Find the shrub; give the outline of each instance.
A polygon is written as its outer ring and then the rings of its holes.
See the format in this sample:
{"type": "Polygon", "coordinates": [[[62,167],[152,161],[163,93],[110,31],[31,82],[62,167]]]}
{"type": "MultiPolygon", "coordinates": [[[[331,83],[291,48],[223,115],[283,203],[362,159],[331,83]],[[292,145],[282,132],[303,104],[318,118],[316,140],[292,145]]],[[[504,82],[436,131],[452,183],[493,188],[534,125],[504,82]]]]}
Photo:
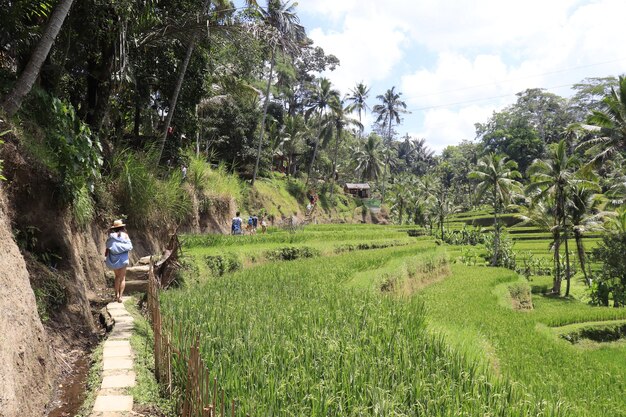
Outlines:
{"type": "Polygon", "coordinates": [[[593,256],[594,260],[602,265],[600,272],[594,279],[591,291],[591,303],[598,305],[609,306],[612,300],[614,307],[621,307],[626,305],[626,259],[623,254],[626,253],[626,233],[622,232],[612,232],[604,235],[602,241],[598,247],[593,250],[593,256]]]}
{"type": "Polygon", "coordinates": [[[226,254],[214,255],[206,255],[204,258],[206,264],[211,272],[212,276],[221,276],[227,273],[236,271],[242,268],[243,264],[236,254],[232,253],[224,253],[226,254]]]}
{"type": "Polygon", "coordinates": [[[319,256],[319,251],[313,248],[305,246],[299,247],[292,246],[294,247],[285,247],[270,251],[266,251],[265,256],[267,259],[276,261],[279,260],[293,260],[301,258],[310,258],[314,257],[319,256]]]}

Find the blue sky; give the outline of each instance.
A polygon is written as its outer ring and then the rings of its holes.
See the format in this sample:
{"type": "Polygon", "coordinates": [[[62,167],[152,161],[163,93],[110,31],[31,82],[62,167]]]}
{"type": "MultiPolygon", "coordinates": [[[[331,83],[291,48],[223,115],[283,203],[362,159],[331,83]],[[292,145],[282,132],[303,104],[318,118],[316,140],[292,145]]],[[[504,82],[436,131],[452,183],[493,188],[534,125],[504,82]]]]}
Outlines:
{"type": "MultiPolygon", "coordinates": [[[[406,114],[398,133],[426,139],[427,145],[438,151],[463,139],[475,139],[474,123],[486,121],[492,113],[514,102],[516,93],[528,88],[542,88],[565,97],[571,94],[570,86],[586,77],[626,74],[626,51],[622,20],[626,14],[626,0],[390,0],[384,2],[369,0],[303,0],[298,2],[296,10],[309,36],[328,53],[336,55],[342,63],[337,70],[325,74],[344,95],[360,80],[371,87],[370,106],[377,102],[375,97],[393,86],[402,94],[412,114],[406,114]]],[[[371,115],[365,122],[367,130],[374,119],[371,115]]]]}

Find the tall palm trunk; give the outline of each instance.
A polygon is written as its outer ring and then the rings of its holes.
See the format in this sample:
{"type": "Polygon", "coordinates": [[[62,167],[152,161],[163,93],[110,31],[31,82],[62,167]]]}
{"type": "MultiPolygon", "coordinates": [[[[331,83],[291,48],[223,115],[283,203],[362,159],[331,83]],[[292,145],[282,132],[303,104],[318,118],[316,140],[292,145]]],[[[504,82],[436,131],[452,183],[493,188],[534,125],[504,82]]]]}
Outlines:
{"type": "MultiPolygon", "coordinates": [[[[381,200],[381,204],[383,204],[385,199],[385,194],[386,188],[385,186],[386,182],[386,178],[387,168],[389,164],[389,154],[387,154],[384,168],[383,173],[382,191],[381,200]]],[[[391,144],[391,125],[392,127],[391,116],[389,121],[388,136],[388,142],[389,140],[388,146],[392,145],[391,144]]]]}
{"type": "Polygon", "coordinates": [[[560,242],[561,244],[560,232],[557,227],[553,232],[554,246],[554,257],[555,271],[555,275],[553,279],[553,287],[551,291],[554,294],[560,295],[561,289],[561,285],[560,252],[560,242]]]}
{"type": "Polygon", "coordinates": [[[251,184],[254,185],[258,172],[259,165],[263,139],[265,129],[265,125],[269,103],[269,98],[273,73],[273,70],[275,62],[275,49],[273,46],[271,53],[270,66],[270,70],[268,78],[264,103],[263,113],[261,123],[255,166],[252,180],[251,184]]]}
{"type": "Polygon", "coordinates": [[[48,56],[50,50],[55,40],[72,5],[74,0],[61,0],[58,5],[54,10],[45,29],[30,58],[11,91],[5,96],[0,104],[8,117],[12,117],[20,108],[23,100],[30,91],[41,70],[42,65],[48,56]]]}
{"type": "Polygon", "coordinates": [[[178,76],[176,85],[169,102],[169,108],[159,149],[159,157],[159,162],[162,156],[169,129],[175,110],[177,102],[184,80],[186,70],[195,47],[196,37],[194,34],[188,46],[185,57],[182,63],[178,76]]]}
{"type": "Polygon", "coordinates": [[[321,134],[321,113],[319,116],[320,118],[318,122],[318,133],[311,162],[308,169],[307,176],[307,180],[305,184],[306,187],[308,187],[312,171],[312,170],[316,157],[320,140],[321,134]]]}
{"type": "Polygon", "coordinates": [[[333,160],[333,165],[331,177],[331,183],[330,200],[332,205],[334,191],[335,179],[336,168],[337,158],[338,154],[339,140],[341,136],[341,130],[338,130],[335,144],[333,160]]]}
{"type": "Polygon", "coordinates": [[[586,263],[586,257],[582,238],[583,238],[582,234],[578,230],[574,229],[574,236],[577,248],[577,251],[580,265],[584,275],[585,283],[589,286],[591,285],[585,263],[586,263]]]}
{"type": "Polygon", "coordinates": [[[566,291],[565,296],[569,296],[570,290],[571,273],[570,266],[569,248],[568,245],[568,233],[566,227],[564,230],[565,256],[566,260],[566,291]]]}
{"type": "MultiPolygon", "coordinates": [[[[180,92],[183,84],[186,71],[197,42],[197,33],[193,31],[193,33],[188,46],[185,57],[182,63],[178,76],[175,88],[169,101],[169,109],[160,146],[158,161],[160,161],[163,153],[165,143],[167,139],[168,131],[171,124],[180,92]]],[[[205,0],[203,4],[203,16],[208,11],[210,4],[210,0],[205,0]]]]}
{"type": "Polygon", "coordinates": [[[493,195],[495,204],[494,205],[494,251],[492,259],[492,266],[497,266],[499,256],[500,234],[500,230],[498,220],[498,214],[497,193],[494,185],[494,191],[493,195]]]}

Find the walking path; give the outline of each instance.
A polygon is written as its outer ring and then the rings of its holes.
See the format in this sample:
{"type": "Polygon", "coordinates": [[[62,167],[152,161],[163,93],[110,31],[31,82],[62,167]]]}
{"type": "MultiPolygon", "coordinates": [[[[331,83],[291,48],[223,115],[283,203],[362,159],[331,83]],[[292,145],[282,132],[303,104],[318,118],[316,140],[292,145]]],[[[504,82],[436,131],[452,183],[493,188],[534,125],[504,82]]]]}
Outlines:
{"type": "MultiPolygon", "coordinates": [[[[128,388],[133,387],[136,381],[136,376],[133,370],[134,356],[130,343],[134,320],[125,308],[124,303],[111,302],[107,305],[107,309],[115,321],[114,327],[104,344],[103,357],[103,380],[90,417],[123,417],[132,415],[133,397],[127,394],[128,388]]],[[[131,297],[123,297],[124,302],[131,297]]]]}

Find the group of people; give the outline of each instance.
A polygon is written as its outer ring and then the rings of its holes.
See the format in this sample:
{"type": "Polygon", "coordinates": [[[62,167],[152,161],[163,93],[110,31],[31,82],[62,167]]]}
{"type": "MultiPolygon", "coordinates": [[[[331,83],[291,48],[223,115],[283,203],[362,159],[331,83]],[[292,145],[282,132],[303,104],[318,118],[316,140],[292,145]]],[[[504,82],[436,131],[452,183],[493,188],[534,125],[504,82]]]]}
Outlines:
{"type": "MultiPolygon", "coordinates": [[[[114,221],[107,233],[107,237],[104,262],[106,266],[114,272],[115,301],[121,302],[125,287],[125,282],[126,270],[130,262],[129,255],[133,247],[132,243],[126,229],[126,224],[120,219],[114,221]]],[[[266,233],[267,227],[267,223],[263,217],[259,220],[258,215],[250,215],[245,226],[245,231],[249,234],[255,234],[260,223],[262,233],[266,233]]],[[[232,219],[231,230],[231,234],[236,235],[240,235],[244,234],[244,222],[240,216],[240,212],[236,212],[236,216],[232,219]]]]}
{"type": "MultiPolygon", "coordinates": [[[[241,235],[245,232],[252,235],[257,233],[257,229],[259,225],[259,217],[256,215],[250,215],[245,226],[245,231],[243,220],[240,216],[240,212],[237,210],[236,215],[232,220],[231,225],[231,235],[241,235]]],[[[267,229],[267,224],[264,218],[261,218],[260,223],[262,233],[265,233],[267,229]]]]}

